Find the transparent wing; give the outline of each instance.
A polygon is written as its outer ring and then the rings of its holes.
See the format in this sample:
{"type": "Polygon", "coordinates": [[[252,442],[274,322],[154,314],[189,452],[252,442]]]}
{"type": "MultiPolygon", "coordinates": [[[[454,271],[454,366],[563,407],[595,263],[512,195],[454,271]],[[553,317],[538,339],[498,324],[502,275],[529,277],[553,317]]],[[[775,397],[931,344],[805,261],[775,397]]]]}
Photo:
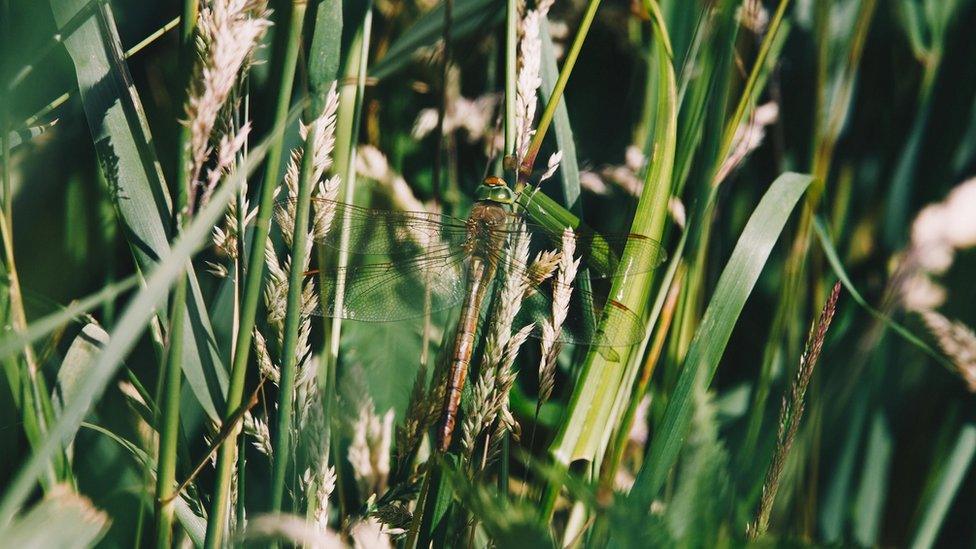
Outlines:
{"type": "Polygon", "coordinates": [[[321,271],[315,276],[321,306],[316,309],[317,314],[359,321],[380,322],[413,319],[450,308],[459,303],[464,298],[464,254],[441,249],[435,253],[379,263],[371,263],[321,271]]]}
{"type": "MultiPolygon", "coordinates": [[[[648,272],[657,268],[667,260],[667,253],[658,241],[646,236],[634,233],[598,233],[587,227],[583,226],[573,230],[572,234],[576,244],[574,256],[582,258],[582,263],[592,278],[610,278],[648,272]]],[[[562,249],[562,231],[555,231],[542,225],[525,220],[521,213],[512,213],[512,220],[503,231],[512,234],[516,232],[519,222],[523,223],[537,248],[562,249]]]]}
{"type": "MultiPolygon", "coordinates": [[[[392,257],[402,257],[427,253],[430,248],[440,245],[450,248],[462,246],[467,239],[467,228],[465,219],[428,212],[400,211],[365,208],[341,202],[312,198],[312,217],[323,225],[324,236],[317,239],[319,243],[336,250],[359,255],[382,255],[392,257]],[[343,223],[347,223],[347,231],[342,231],[343,223]]],[[[279,223],[290,223],[293,199],[279,201],[276,208],[276,218],[279,223]]]]}
{"type": "MultiPolygon", "coordinates": [[[[574,283],[566,309],[566,316],[555,341],[571,344],[614,347],[629,346],[642,340],[644,333],[644,325],[639,316],[619,302],[603,299],[597,293],[582,288],[580,284],[574,283]]],[[[560,287],[560,283],[550,280],[535,287],[533,291],[524,298],[514,325],[520,327],[534,322],[532,336],[541,339],[544,325],[552,322],[554,298],[554,291],[560,287]]]]}
{"type": "MultiPolygon", "coordinates": [[[[551,324],[555,308],[566,316],[555,339],[565,343],[612,347],[629,346],[642,340],[644,333],[644,323],[640,316],[619,302],[608,298],[610,288],[618,277],[624,277],[649,271],[654,261],[658,261],[660,247],[653,240],[628,236],[623,245],[632,247],[630,262],[626,265],[618,264],[612,275],[583,271],[583,261],[574,279],[569,286],[559,281],[558,271],[540,281],[537,267],[513,258],[498,257],[498,262],[504,271],[501,275],[502,281],[515,280],[526,289],[520,309],[515,321],[516,328],[532,323],[534,327],[531,335],[542,338],[544,324],[551,324]],[[653,254],[643,256],[649,264],[638,265],[639,254],[653,254]]],[[[548,236],[541,239],[542,248],[558,252],[561,248],[561,241],[548,236]]],[[[584,245],[593,241],[585,240],[584,245]]],[[[579,258],[577,251],[573,256],[579,258]]]]}

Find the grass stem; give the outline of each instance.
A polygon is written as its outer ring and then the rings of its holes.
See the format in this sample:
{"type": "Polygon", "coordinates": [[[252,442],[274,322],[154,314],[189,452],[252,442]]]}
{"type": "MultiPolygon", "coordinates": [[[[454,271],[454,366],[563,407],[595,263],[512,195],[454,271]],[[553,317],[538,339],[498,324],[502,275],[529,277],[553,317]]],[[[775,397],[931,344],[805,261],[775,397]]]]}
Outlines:
{"type": "MultiPolygon", "coordinates": [[[[240,311],[240,325],[234,348],[234,355],[226,402],[228,416],[240,407],[244,392],[247,368],[256,317],[257,307],[262,294],[264,263],[264,251],[267,243],[274,206],[274,191],[277,181],[283,145],[283,136],[277,136],[272,142],[268,151],[255,226],[251,252],[248,258],[243,299],[240,311]]],[[[284,49],[279,75],[277,99],[274,114],[274,128],[284,127],[290,103],[306,5],[305,0],[295,0],[285,28],[278,31],[285,38],[277,45],[284,49]]],[[[231,477],[237,457],[237,436],[229,436],[224,441],[218,453],[215,485],[207,527],[205,547],[214,549],[223,545],[228,508],[231,477]]]]}

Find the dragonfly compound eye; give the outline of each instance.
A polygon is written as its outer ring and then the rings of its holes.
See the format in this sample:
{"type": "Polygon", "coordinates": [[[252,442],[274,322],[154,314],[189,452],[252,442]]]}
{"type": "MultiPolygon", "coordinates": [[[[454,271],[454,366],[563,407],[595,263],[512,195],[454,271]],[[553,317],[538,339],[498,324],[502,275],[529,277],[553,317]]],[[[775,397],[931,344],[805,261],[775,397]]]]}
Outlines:
{"type": "Polygon", "coordinates": [[[502,178],[495,176],[489,176],[484,181],[476,190],[476,200],[486,200],[502,204],[511,204],[514,200],[514,194],[502,178]]]}

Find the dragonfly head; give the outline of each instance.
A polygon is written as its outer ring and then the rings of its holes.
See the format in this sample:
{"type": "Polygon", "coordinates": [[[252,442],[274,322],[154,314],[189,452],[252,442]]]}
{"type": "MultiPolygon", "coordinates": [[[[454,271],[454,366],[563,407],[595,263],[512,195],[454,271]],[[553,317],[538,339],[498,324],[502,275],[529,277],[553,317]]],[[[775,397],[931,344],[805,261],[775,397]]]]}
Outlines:
{"type": "Polygon", "coordinates": [[[475,196],[476,200],[483,201],[489,201],[504,205],[511,205],[514,201],[514,192],[510,189],[502,178],[497,176],[488,176],[476,190],[475,196]]]}

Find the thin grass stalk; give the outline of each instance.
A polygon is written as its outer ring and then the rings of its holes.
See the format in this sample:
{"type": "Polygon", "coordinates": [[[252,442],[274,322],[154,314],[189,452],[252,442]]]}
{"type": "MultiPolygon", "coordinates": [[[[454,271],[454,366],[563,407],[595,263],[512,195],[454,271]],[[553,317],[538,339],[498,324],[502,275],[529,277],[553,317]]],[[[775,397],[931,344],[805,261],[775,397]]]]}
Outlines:
{"type": "MultiPolygon", "coordinates": [[[[351,47],[351,54],[348,60],[347,75],[355,74],[354,89],[350,100],[349,90],[345,89],[340,92],[340,103],[338,116],[337,139],[335,149],[335,158],[341,159],[337,172],[344,184],[341,196],[347,201],[352,201],[355,186],[356,172],[355,162],[367,69],[372,17],[372,2],[368,6],[360,29],[351,47]],[[340,131],[345,127],[345,120],[349,121],[348,131],[340,131]]],[[[338,362],[341,327],[341,318],[335,317],[328,325],[326,333],[328,349],[326,368],[335,368],[338,362]]],[[[340,270],[348,264],[348,255],[344,252],[348,247],[351,219],[343,216],[337,265],[340,270]]],[[[336,303],[333,310],[341,310],[346,281],[341,278],[336,281],[336,303]]]]}
{"type": "MultiPolygon", "coordinates": [[[[254,235],[246,273],[243,300],[241,305],[239,329],[235,343],[230,382],[228,388],[226,417],[230,417],[241,405],[258,304],[261,299],[264,264],[264,253],[270,229],[270,223],[274,208],[274,196],[283,146],[283,136],[279,135],[270,144],[266,161],[258,213],[255,222],[254,235]]],[[[237,436],[230,436],[225,439],[218,454],[213,498],[211,504],[205,543],[205,548],[212,549],[222,546],[225,532],[231,476],[237,456],[237,436]]],[[[274,128],[284,127],[290,103],[306,5],[305,0],[293,0],[291,17],[287,20],[287,28],[278,30],[285,36],[284,49],[274,119],[274,128]]]]}
{"type": "MultiPolygon", "coordinates": [[[[332,158],[342,161],[334,162],[335,172],[344,183],[339,200],[352,201],[356,174],[355,161],[367,70],[372,18],[372,2],[368,2],[363,20],[350,46],[349,55],[346,59],[345,73],[340,77],[339,100],[336,127],[336,141],[332,158]]],[[[337,404],[338,361],[341,330],[341,319],[336,317],[324,324],[324,350],[322,365],[325,371],[326,379],[323,399],[325,403],[324,417],[327,426],[331,422],[332,414],[337,404]]],[[[335,260],[340,269],[348,264],[347,248],[351,221],[347,216],[341,220],[340,250],[335,260]]],[[[343,457],[339,454],[338,445],[329,442],[328,446],[338,479],[342,478],[343,457]]],[[[339,480],[336,485],[337,497],[340,516],[345,516],[346,508],[345,485],[339,480]]],[[[341,308],[345,281],[340,277],[337,282],[335,310],[341,308]]],[[[321,264],[331,259],[325,247],[319,247],[319,257],[321,264]]],[[[334,431],[330,427],[327,431],[331,437],[334,431]]]]}
{"type": "Polygon", "coordinates": [[[434,162],[432,174],[432,183],[433,197],[436,204],[441,204],[442,200],[441,179],[445,135],[444,134],[444,121],[448,105],[448,86],[451,55],[451,32],[453,0],[444,0],[443,49],[443,57],[441,75],[440,105],[438,111],[438,117],[436,133],[436,145],[434,162]]]}
{"type": "Polygon", "coordinates": [[[173,294],[169,332],[169,346],[164,360],[163,389],[162,393],[158,461],[155,504],[156,508],[155,533],[156,547],[161,549],[171,547],[173,542],[173,521],[175,509],[175,499],[177,451],[179,436],[181,379],[182,373],[181,362],[183,350],[184,314],[187,281],[185,273],[180,275],[173,294]]]}
{"type": "MultiPolygon", "coordinates": [[[[47,387],[43,377],[38,369],[37,360],[31,343],[27,340],[22,347],[24,361],[27,376],[19,375],[23,392],[21,412],[24,416],[25,426],[32,425],[37,429],[36,437],[28,437],[40,440],[46,437],[47,427],[54,418],[47,387]]],[[[16,334],[24,333],[28,327],[23,305],[23,300],[13,252],[13,241],[11,221],[6,212],[6,205],[11,201],[9,196],[5,196],[4,208],[0,212],[0,232],[4,249],[5,274],[9,282],[8,303],[11,324],[16,334]]],[[[62,452],[45,467],[45,488],[53,486],[59,477],[61,471],[66,464],[64,453],[62,452]]],[[[4,161],[4,177],[9,181],[8,156],[4,161]]],[[[10,389],[17,390],[14,385],[10,389]]]]}
{"type": "MultiPolygon", "coordinates": [[[[527,179],[531,174],[537,157],[548,129],[552,121],[563,94],[566,85],[572,72],[601,0],[590,0],[578,28],[577,33],[569,50],[544,110],[536,127],[536,132],[533,136],[519,170],[519,180],[516,186],[516,190],[520,190],[527,183],[527,179]]],[[[512,95],[514,102],[514,89],[512,95]]]]}
{"type": "MultiPolygon", "coordinates": [[[[173,521],[175,510],[175,500],[173,492],[176,480],[177,453],[180,428],[180,403],[184,328],[187,288],[187,280],[185,273],[180,276],[173,293],[170,312],[169,347],[162,362],[162,391],[160,405],[161,417],[156,421],[159,428],[158,464],[157,468],[155,532],[156,546],[161,549],[171,547],[173,542],[173,521]]],[[[192,184],[188,173],[191,130],[188,124],[179,124],[177,155],[176,203],[173,209],[173,224],[174,238],[181,233],[192,184]]],[[[180,38],[179,64],[182,74],[190,75],[194,48],[194,39],[199,5],[197,0],[184,0],[180,38]]],[[[183,91],[184,98],[188,88],[188,82],[183,91]]]]}
{"type": "Polygon", "coordinates": [[[282,358],[279,387],[277,430],[275,434],[272,474],[270,513],[279,513],[282,509],[286,476],[289,465],[292,445],[294,400],[296,387],[298,331],[302,318],[302,300],[304,272],[306,263],[311,192],[313,185],[312,177],[315,170],[315,146],[321,125],[316,122],[311,124],[306,137],[298,183],[288,291],[283,333],[282,358]]]}
{"type": "MultiPolygon", "coordinates": [[[[9,99],[14,85],[10,84],[0,95],[0,155],[2,162],[0,166],[0,191],[2,191],[2,206],[7,219],[12,219],[12,195],[10,165],[10,144],[9,99]]],[[[9,59],[10,15],[9,0],[1,0],[0,5],[0,51],[7,52],[7,55],[0,59],[0,77],[7,78],[9,59]]]]}
{"type": "MultiPolygon", "coordinates": [[[[168,22],[131,48],[125,51],[124,58],[128,59],[153,43],[169,31],[176,27],[181,18],[177,17],[168,22]]],[[[62,105],[71,98],[72,91],[66,91],[48,103],[25,120],[20,124],[20,128],[25,128],[33,126],[42,118],[46,116],[52,111],[62,105]]]]}
{"type": "MultiPolygon", "coordinates": [[[[509,0],[506,4],[505,49],[505,62],[504,143],[503,156],[514,155],[516,144],[516,129],[515,114],[517,75],[518,24],[519,17],[517,0],[509,0]]],[[[501,444],[500,464],[497,481],[499,493],[505,495],[509,493],[509,482],[510,476],[509,463],[511,443],[511,433],[505,432],[501,444]]],[[[517,170],[512,173],[506,175],[510,184],[517,182],[518,178],[517,170]]]]}
{"type": "MultiPolygon", "coordinates": [[[[510,155],[514,154],[516,138],[515,107],[517,72],[518,26],[519,17],[518,8],[518,0],[507,0],[506,6],[505,51],[505,122],[504,126],[505,136],[504,144],[505,148],[504,155],[510,155]]],[[[514,176],[509,182],[513,186],[515,182],[514,176]]]]}
{"type": "MultiPolygon", "coordinates": [[[[767,28],[766,35],[761,44],[752,68],[750,72],[733,116],[728,121],[719,150],[718,159],[715,169],[727,158],[734,145],[736,133],[754,99],[754,93],[759,77],[762,72],[783,21],[786,11],[790,4],[790,0],[781,0],[767,28]]],[[[713,180],[712,184],[716,185],[721,182],[713,180]]]]}

